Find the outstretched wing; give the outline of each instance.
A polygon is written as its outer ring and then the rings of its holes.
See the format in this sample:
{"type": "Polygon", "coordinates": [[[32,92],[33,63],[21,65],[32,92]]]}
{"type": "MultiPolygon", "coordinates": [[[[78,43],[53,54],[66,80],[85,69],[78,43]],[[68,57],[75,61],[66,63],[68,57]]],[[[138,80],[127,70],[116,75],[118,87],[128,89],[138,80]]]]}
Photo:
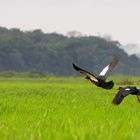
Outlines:
{"type": "Polygon", "coordinates": [[[117,64],[119,60],[116,58],[114,58],[111,63],[104,68],[99,75],[99,76],[103,76],[104,77],[109,75],[109,74],[116,65],[117,64]]]}
{"type": "Polygon", "coordinates": [[[76,66],[77,65],[73,64],[74,69],[80,72],[80,73],[84,74],[89,77],[89,78],[95,82],[98,82],[98,79],[95,77],[97,76],[95,76],[89,72],[76,66]]]}
{"type": "Polygon", "coordinates": [[[117,93],[114,98],[112,102],[114,105],[119,105],[123,100],[126,96],[122,96],[124,95],[120,93],[117,93]]]}
{"type": "Polygon", "coordinates": [[[119,87],[119,91],[118,92],[115,96],[112,102],[114,105],[119,105],[123,100],[123,99],[131,93],[131,89],[128,87],[125,88],[119,87]]]}

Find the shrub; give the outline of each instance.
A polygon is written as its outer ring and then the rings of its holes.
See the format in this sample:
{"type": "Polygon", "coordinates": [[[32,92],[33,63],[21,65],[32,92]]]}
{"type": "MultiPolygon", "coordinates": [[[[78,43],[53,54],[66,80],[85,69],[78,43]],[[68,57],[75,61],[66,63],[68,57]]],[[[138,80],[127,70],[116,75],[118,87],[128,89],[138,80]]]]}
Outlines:
{"type": "Polygon", "coordinates": [[[119,84],[122,85],[133,85],[134,83],[132,80],[128,79],[122,79],[119,84]]]}
{"type": "Polygon", "coordinates": [[[32,78],[38,78],[45,77],[47,75],[43,72],[38,70],[33,70],[29,72],[28,76],[32,78]]]}
{"type": "Polygon", "coordinates": [[[2,71],[1,73],[0,71],[0,76],[2,77],[11,78],[9,77],[14,77],[18,74],[14,71],[2,71]]]}

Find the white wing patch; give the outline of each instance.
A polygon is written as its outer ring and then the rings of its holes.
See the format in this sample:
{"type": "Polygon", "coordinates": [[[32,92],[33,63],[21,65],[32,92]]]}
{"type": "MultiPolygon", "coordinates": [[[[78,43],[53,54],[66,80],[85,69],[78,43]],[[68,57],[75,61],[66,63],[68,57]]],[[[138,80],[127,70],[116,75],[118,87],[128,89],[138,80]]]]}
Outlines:
{"type": "Polygon", "coordinates": [[[100,76],[105,76],[105,75],[107,72],[109,68],[109,65],[107,65],[101,72],[99,75],[100,76]]]}
{"type": "Polygon", "coordinates": [[[124,90],[129,91],[130,91],[130,88],[127,88],[124,90]]]}

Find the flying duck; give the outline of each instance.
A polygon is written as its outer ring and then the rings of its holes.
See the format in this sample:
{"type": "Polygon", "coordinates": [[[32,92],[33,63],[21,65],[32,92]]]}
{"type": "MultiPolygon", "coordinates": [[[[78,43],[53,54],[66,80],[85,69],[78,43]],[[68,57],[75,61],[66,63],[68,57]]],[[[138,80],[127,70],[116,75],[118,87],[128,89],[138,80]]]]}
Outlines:
{"type": "Polygon", "coordinates": [[[80,68],[74,64],[73,65],[74,69],[80,72],[81,73],[86,75],[86,76],[85,78],[89,80],[94,84],[99,87],[106,89],[110,89],[113,88],[114,84],[114,82],[112,80],[108,82],[106,82],[106,80],[108,76],[112,70],[116,65],[118,63],[118,59],[116,58],[114,58],[111,63],[106,66],[101,72],[98,76],[96,76],[89,72],[85,70],[80,68]]]}
{"type": "Polygon", "coordinates": [[[122,102],[125,97],[131,94],[132,95],[136,95],[139,102],[140,102],[140,89],[134,86],[129,86],[127,87],[126,87],[122,88],[124,87],[119,87],[119,91],[118,92],[115,96],[112,102],[114,105],[118,105],[122,102]]]}

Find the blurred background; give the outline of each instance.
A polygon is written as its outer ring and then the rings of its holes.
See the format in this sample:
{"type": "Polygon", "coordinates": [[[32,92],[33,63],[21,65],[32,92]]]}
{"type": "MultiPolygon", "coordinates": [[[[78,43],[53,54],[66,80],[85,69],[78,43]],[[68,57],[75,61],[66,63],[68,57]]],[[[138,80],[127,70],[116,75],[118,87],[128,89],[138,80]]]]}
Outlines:
{"type": "Polygon", "coordinates": [[[126,75],[140,75],[140,28],[139,30],[140,20],[139,16],[140,10],[140,1],[136,0],[64,0],[0,0],[1,4],[0,5],[0,76],[10,77],[21,73],[28,74],[34,77],[39,76],[57,75],[58,76],[76,76],[78,73],[73,70],[72,63],[74,63],[96,74],[98,74],[102,68],[108,64],[113,57],[118,57],[120,60],[119,64],[114,71],[113,74],[126,75]]]}

